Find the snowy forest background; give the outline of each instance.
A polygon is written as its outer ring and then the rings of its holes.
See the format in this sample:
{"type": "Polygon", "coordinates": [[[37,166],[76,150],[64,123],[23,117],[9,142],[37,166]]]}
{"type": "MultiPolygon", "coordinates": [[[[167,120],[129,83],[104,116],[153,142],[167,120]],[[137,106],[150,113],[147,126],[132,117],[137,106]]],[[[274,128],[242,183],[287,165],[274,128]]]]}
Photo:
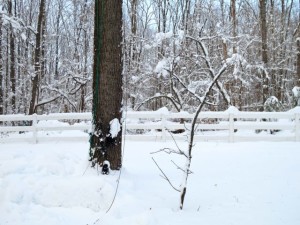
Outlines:
{"type": "MultiPolygon", "coordinates": [[[[195,108],[202,101],[201,97],[215,76],[223,69],[222,75],[211,92],[205,109],[214,111],[227,109],[230,104],[244,111],[270,110],[263,106],[267,100],[276,100],[275,108],[279,112],[296,106],[300,88],[300,1],[295,0],[148,0],[123,0],[123,7],[123,95],[128,107],[134,110],[156,110],[166,105],[169,110],[194,112],[195,108]]],[[[92,107],[93,48],[94,30],[94,0],[0,0],[0,114],[31,114],[35,111],[39,114],[54,112],[80,112],[91,111],[92,107]],[[36,102],[32,107],[30,102],[36,102]]]]}

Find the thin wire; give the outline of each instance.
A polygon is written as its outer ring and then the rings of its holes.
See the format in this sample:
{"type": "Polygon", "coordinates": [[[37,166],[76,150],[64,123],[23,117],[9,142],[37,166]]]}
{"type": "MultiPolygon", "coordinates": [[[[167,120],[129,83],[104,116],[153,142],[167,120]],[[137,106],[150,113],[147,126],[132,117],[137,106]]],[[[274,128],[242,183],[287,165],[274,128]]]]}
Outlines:
{"type": "MultiPolygon", "coordinates": [[[[127,108],[127,99],[125,102],[125,111],[123,121],[124,127],[123,125],[122,134],[122,142],[120,143],[123,143],[122,148],[122,152],[121,165],[122,165],[120,169],[119,175],[117,181],[117,185],[115,191],[114,196],[111,203],[109,207],[106,211],[105,214],[107,214],[111,209],[114,204],[119,188],[120,181],[122,173],[123,167],[123,162],[125,154],[126,134],[125,136],[127,123],[126,121],[128,109],[127,108]]],[[[98,223],[101,218],[99,218],[92,224],[94,224],[98,223]]],[[[127,85],[127,82],[123,82],[125,83],[125,89],[127,85]]]]}
{"type": "MultiPolygon", "coordinates": [[[[110,206],[109,207],[106,212],[106,214],[110,211],[114,203],[118,192],[119,186],[120,181],[123,168],[123,162],[125,154],[126,137],[125,132],[126,134],[126,129],[127,123],[126,121],[128,109],[127,106],[127,100],[126,98],[124,109],[125,107],[125,111],[123,121],[124,127],[123,125],[122,132],[122,142],[120,142],[124,145],[122,145],[122,149],[121,166],[117,182],[117,185],[113,199],[110,206]]],[[[127,83],[125,78],[124,87],[125,85],[125,90],[127,90],[127,83]]]]}
{"type": "MultiPolygon", "coordinates": [[[[122,173],[123,167],[123,162],[125,154],[126,137],[126,133],[127,121],[126,123],[128,108],[128,101],[126,98],[125,103],[123,110],[125,107],[124,115],[123,113],[122,132],[122,137],[121,141],[122,147],[121,166],[118,177],[117,182],[117,184],[113,198],[110,205],[106,211],[105,214],[107,214],[111,209],[115,202],[116,197],[118,193],[120,181],[122,173]]],[[[123,91],[124,90],[127,90],[127,75],[125,75],[125,79],[123,79],[124,87],[123,91]]],[[[98,223],[101,218],[99,218],[92,224],[94,224],[98,223]]],[[[124,75],[124,72],[123,73],[124,75]]]]}
{"type": "MultiPolygon", "coordinates": [[[[123,143],[122,150],[122,157],[121,161],[122,165],[120,169],[119,175],[118,177],[117,184],[114,196],[112,201],[109,207],[106,212],[106,214],[110,211],[115,201],[118,191],[121,177],[123,166],[123,162],[125,151],[125,143],[126,143],[125,139],[125,135],[123,135],[122,140],[123,138],[122,143],[123,143]]],[[[124,121],[124,128],[126,128],[126,118],[124,121]]],[[[125,112],[127,113],[127,109],[125,112]]]]}

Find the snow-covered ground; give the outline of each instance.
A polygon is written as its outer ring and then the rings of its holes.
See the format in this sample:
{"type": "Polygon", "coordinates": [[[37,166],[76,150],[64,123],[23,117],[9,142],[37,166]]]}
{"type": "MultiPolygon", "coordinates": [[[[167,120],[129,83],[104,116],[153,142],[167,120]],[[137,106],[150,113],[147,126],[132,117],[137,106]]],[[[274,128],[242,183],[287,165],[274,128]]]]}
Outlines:
{"type": "MultiPolygon", "coordinates": [[[[15,225],[84,225],[88,224],[121,225],[199,225],[296,225],[300,223],[300,142],[262,142],[250,143],[198,142],[195,147],[192,162],[192,168],[193,173],[189,178],[186,200],[183,211],[178,210],[179,204],[179,193],[173,190],[166,181],[160,177],[160,171],[152,161],[153,157],[175,185],[179,186],[182,179],[181,171],[176,168],[173,164],[184,165],[184,159],[178,156],[163,153],[149,154],[165,147],[175,147],[173,142],[131,142],[127,141],[125,146],[123,166],[117,195],[111,210],[106,213],[113,199],[119,176],[119,172],[113,172],[108,176],[100,175],[98,171],[89,167],[88,160],[88,143],[78,142],[51,142],[39,144],[0,144],[0,225],[8,224],[15,225]]],[[[183,148],[187,145],[184,141],[178,144],[183,148]]]]}

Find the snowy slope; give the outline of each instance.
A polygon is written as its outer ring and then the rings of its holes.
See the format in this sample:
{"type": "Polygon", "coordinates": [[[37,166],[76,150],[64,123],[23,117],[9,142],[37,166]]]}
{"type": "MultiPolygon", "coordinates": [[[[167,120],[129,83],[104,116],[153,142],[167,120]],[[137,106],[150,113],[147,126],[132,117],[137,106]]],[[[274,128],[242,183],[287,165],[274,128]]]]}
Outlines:
{"type": "MultiPolygon", "coordinates": [[[[84,225],[88,224],[123,225],[180,225],[184,224],[227,225],[293,225],[300,224],[300,144],[295,142],[269,143],[265,142],[247,143],[197,143],[193,156],[192,167],[193,174],[189,177],[186,201],[183,211],[179,211],[179,193],[175,192],[160,176],[160,172],[153,162],[151,156],[156,160],[175,185],[179,186],[182,176],[179,170],[174,167],[171,158],[177,165],[182,165],[184,160],[178,156],[171,156],[163,153],[149,154],[163,147],[175,147],[172,142],[163,143],[147,142],[126,142],[123,166],[118,194],[113,206],[109,212],[105,213],[111,204],[117,183],[119,172],[113,172],[108,176],[99,175],[97,170],[89,168],[88,161],[88,143],[51,142],[42,144],[0,144],[0,225],[8,224],[17,225],[84,225]]],[[[186,147],[186,143],[181,142],[179,146],[186,147]]]]}

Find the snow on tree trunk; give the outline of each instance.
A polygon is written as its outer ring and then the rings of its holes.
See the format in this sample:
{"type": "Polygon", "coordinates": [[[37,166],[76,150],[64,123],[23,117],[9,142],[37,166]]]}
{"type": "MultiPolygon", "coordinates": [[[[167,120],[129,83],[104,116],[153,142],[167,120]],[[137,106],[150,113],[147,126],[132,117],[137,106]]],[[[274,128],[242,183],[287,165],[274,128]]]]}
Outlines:
{"type": "Polygon", "coordinates": [[[294,106],[300,106],[300,87],[295,86],[292,90],[293,94],[294,104],[294,106]]]}

